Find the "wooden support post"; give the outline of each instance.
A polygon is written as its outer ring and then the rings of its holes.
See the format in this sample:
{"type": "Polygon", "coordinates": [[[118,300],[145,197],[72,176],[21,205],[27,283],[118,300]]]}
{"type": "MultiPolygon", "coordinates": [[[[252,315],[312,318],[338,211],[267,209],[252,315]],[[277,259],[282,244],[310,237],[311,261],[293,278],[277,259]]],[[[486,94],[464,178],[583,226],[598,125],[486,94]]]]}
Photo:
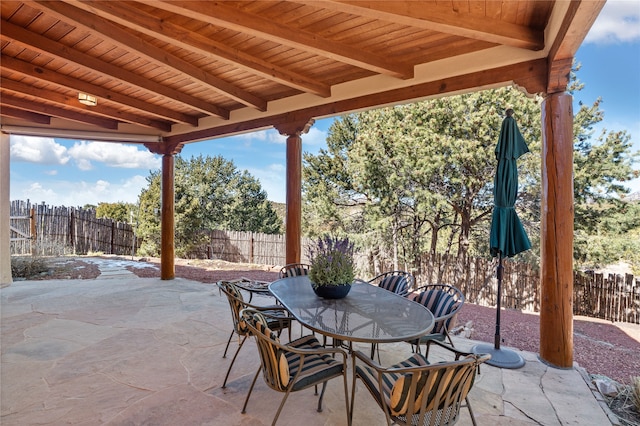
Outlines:
{"type": "Polygon", "coordinates": [[[299,263],[301,258],[301,170],[302,140],[299,135],[295,134],[287,137],[286,188],[286,263],[299,263]]]}
{"type": "Polygon", "coordinates": [[[573,129],[572,96],[566,93],[556,93],[548,96],[542,106],[542,198],[541,221],[541,296],[540,319],[540,356],[542,360],[553,366],[561,368],[573,368],[573,225],[574,221],[573,200],[573,129]]]}
{"type": "Polygon", "coordinates": [[[182,144],[178,143],[169,144],[165,143],[145,143],[144,145],[153,153],[162,155],[161,203],[161,279],[164,280],[170,280],[175,278],[175,247],[174,243],[175,235],[175,229],[174,206],[175,202],[174,183],[174,156],[180,152],[183,146],[182,144]]]}
{"type": "Polygon", "coordinates": [[[174,239],[175,233],[174,210],[175,199],[174,186],[174,156],[171,154],[164,154],[162,158],[162,174],[161,197],[161,280],[170,280],[175,278],[175,252],[174,239]]]}
{"type": "Polygon", "coordinates": [[[286,178],[286,233],[285,237],[286,247],[286,264],[293,263],[299,263],[301,259],[301,210],[302,206],[301,195],[302,163],[302,140],[300,135],[307,132],[315,121],[310,119],[275,126],[279,133],[287,136],[287,144],[286,159],[287,163],[286,178]]]}

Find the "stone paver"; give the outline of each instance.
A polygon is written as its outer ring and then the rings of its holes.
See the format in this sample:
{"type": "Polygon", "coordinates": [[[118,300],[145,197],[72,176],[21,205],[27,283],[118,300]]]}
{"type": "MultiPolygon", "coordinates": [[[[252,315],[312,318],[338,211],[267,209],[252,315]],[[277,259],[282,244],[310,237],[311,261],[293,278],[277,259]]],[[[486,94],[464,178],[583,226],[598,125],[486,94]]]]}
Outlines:
{"type": "MultiPolygon", "coordinates": [[[[134,274],[100,264],[104,270],[100,279],[88,280],[17,282],[1,290],[1,350],[0,391],[1,413],[0,422],[3,426],[40,424],[123,425],[266,425],[270,424],[282,395],[268,388],[260,376],[245,415],[239,413],[258,364],[258,358],[254,342],[248,341],[240,352],[226,389],[220,388],[226,369],[237,346],[237,339],[233,339],[227,359],[221,357],[231,329],[229,306],[214,286],[180,279],[169,281],[136,278],[134,274]]],[[[503,370],[484,364],[469,397],[479,425],[604,425],[611,424],[580,371],[553,369],[539,362],[535,354],[523,353],[527,365],[519,370],[503,370]]],[[[317,398],[311,389],[291,394],[281,415],[279,425],[346,425],[342,380],[331,380],[326,391],[323,412],[316,412],[317,398]]],[[[355,402],[354,425],[373,426],[385,424],[384,415],[359,382],[355,402]]],[[[399,343],[381,346],[382,364],[389,364],[410,356],[409,344],[399,343]]],[[[476,342],[456,338],[456,346],[466,351],[476,342]]],[[[471,425],[468,412],[463,408],[458,425],[471,425]]],[[[355,346],[367,353],[369,345],[355,346]]],[[[439,355],[436,350],[431,356],[436,361],[439,355]]],[[[300,327],[294,327],[294,333],[300,333],[300,327]]]]}

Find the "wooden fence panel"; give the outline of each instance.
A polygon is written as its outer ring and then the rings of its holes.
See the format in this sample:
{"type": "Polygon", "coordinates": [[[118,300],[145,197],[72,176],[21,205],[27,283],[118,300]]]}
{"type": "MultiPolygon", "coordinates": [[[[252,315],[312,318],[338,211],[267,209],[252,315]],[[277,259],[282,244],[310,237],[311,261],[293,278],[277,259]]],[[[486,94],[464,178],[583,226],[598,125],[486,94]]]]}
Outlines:
{"type": "MultiPolygon", "coordinates": [[[[210,232],[209,242],[206,248],[201,250],[207,254],[206,257],[212,259],[219,259],[231,262],[263,264],[266,265],[284,265],[286,257],[285,235],[255,233],[251,232],[215,230],[210,232]]],[[[303,248],[301,262],[307,263],[306,250],[304,249],[309,242],[309,239],[303,238],[302,243],[303,248]]]]}
{"type": "Polygon", "coordinates": [[[11,253],[22,255],[28,254],[39,255],[47,255],[86,254],[90,252],[100,252],[110,254],[133,254],[137,245],[133,228],[130,224],[123,223],[104,218],[95,218],[95,211],[63,206],[54,207],[17,200],[10,203],[11,226],[17,229],[11,233],[11,253]],[[15,218],[29,216],[32,208],[35,216],[31,219],[35,230],[35,236],[28,232],[29,221],[15,218]],[[31,236],[31,240],[18,240],[17,234],[25,232],[31,236]]]}

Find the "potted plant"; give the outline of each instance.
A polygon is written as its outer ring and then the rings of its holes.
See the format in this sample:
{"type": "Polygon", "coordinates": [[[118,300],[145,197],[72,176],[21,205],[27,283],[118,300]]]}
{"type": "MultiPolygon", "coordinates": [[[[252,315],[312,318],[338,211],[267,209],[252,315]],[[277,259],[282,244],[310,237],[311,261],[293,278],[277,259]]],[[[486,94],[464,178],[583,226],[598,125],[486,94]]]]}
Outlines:
{"type": "Polygon", "coordinates": [[[308,248],[308,255],[310,262],[309,277],[313,288],[317,295],[327,298],[341,298],[346,296],[349,292],[354,279],[354,261],[353,259],[354,247],[353,243],[347,238],[339,238],[326,235],[311,243],[308,248]]]}

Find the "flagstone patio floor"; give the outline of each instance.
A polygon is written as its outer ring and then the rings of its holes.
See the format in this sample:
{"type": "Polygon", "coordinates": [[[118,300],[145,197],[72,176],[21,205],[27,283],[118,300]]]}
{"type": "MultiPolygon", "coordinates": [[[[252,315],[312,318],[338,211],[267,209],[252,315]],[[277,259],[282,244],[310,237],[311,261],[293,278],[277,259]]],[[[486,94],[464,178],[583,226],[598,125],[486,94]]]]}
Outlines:
{"type": "MultiPolygon", "coordinates": [[[[180,279],[168,281],[137,277],[125,269],[103,265],[101,276],[92,280],[19,281],[1,289],[1,319],[0,422],[3,426],[50,425],[270,425],[282,395],[268,388],[259,377],[245,415],[240,412],[245,396],[258,364],[257,352],[253,340],[242,347],[226,389],[220,387],[231,357],[221,358],[232,326],[227,299],[212,285],[180,279]]],[[[534,353],[520,352],[526,362],[523,368],[512,370],[483,365],[469,396],[479,425],[600,425],[617,424],[598,393],[580,368],[556,369],[543,364],[534,353]]],[[[329,382],[322,413],[316,411],[317,400],[312,389],[292,393],[279,419],[278,425],[345,425],[346,419],[341,380],[335,379],[329,382]]],[[[376,426],[385,424],[385,416],[358,381],[354,414],[354,425],[376,426]]],[[[381,345],[381,364],[391,364],[411,355],[410,344],[381,345]]],[[[477,342],[456,337],[455,346],[466,351],[477,342]]],[[[458,425],[471,425],[468,413],[464,408],[458,425]]],[[[238,347],[234,338],[230,351],[238,347]]],[[[366,352],[368,345],[356,346],[366,352]]],[[[430,355],[437,360],[438,352],[430,355]]]]}

